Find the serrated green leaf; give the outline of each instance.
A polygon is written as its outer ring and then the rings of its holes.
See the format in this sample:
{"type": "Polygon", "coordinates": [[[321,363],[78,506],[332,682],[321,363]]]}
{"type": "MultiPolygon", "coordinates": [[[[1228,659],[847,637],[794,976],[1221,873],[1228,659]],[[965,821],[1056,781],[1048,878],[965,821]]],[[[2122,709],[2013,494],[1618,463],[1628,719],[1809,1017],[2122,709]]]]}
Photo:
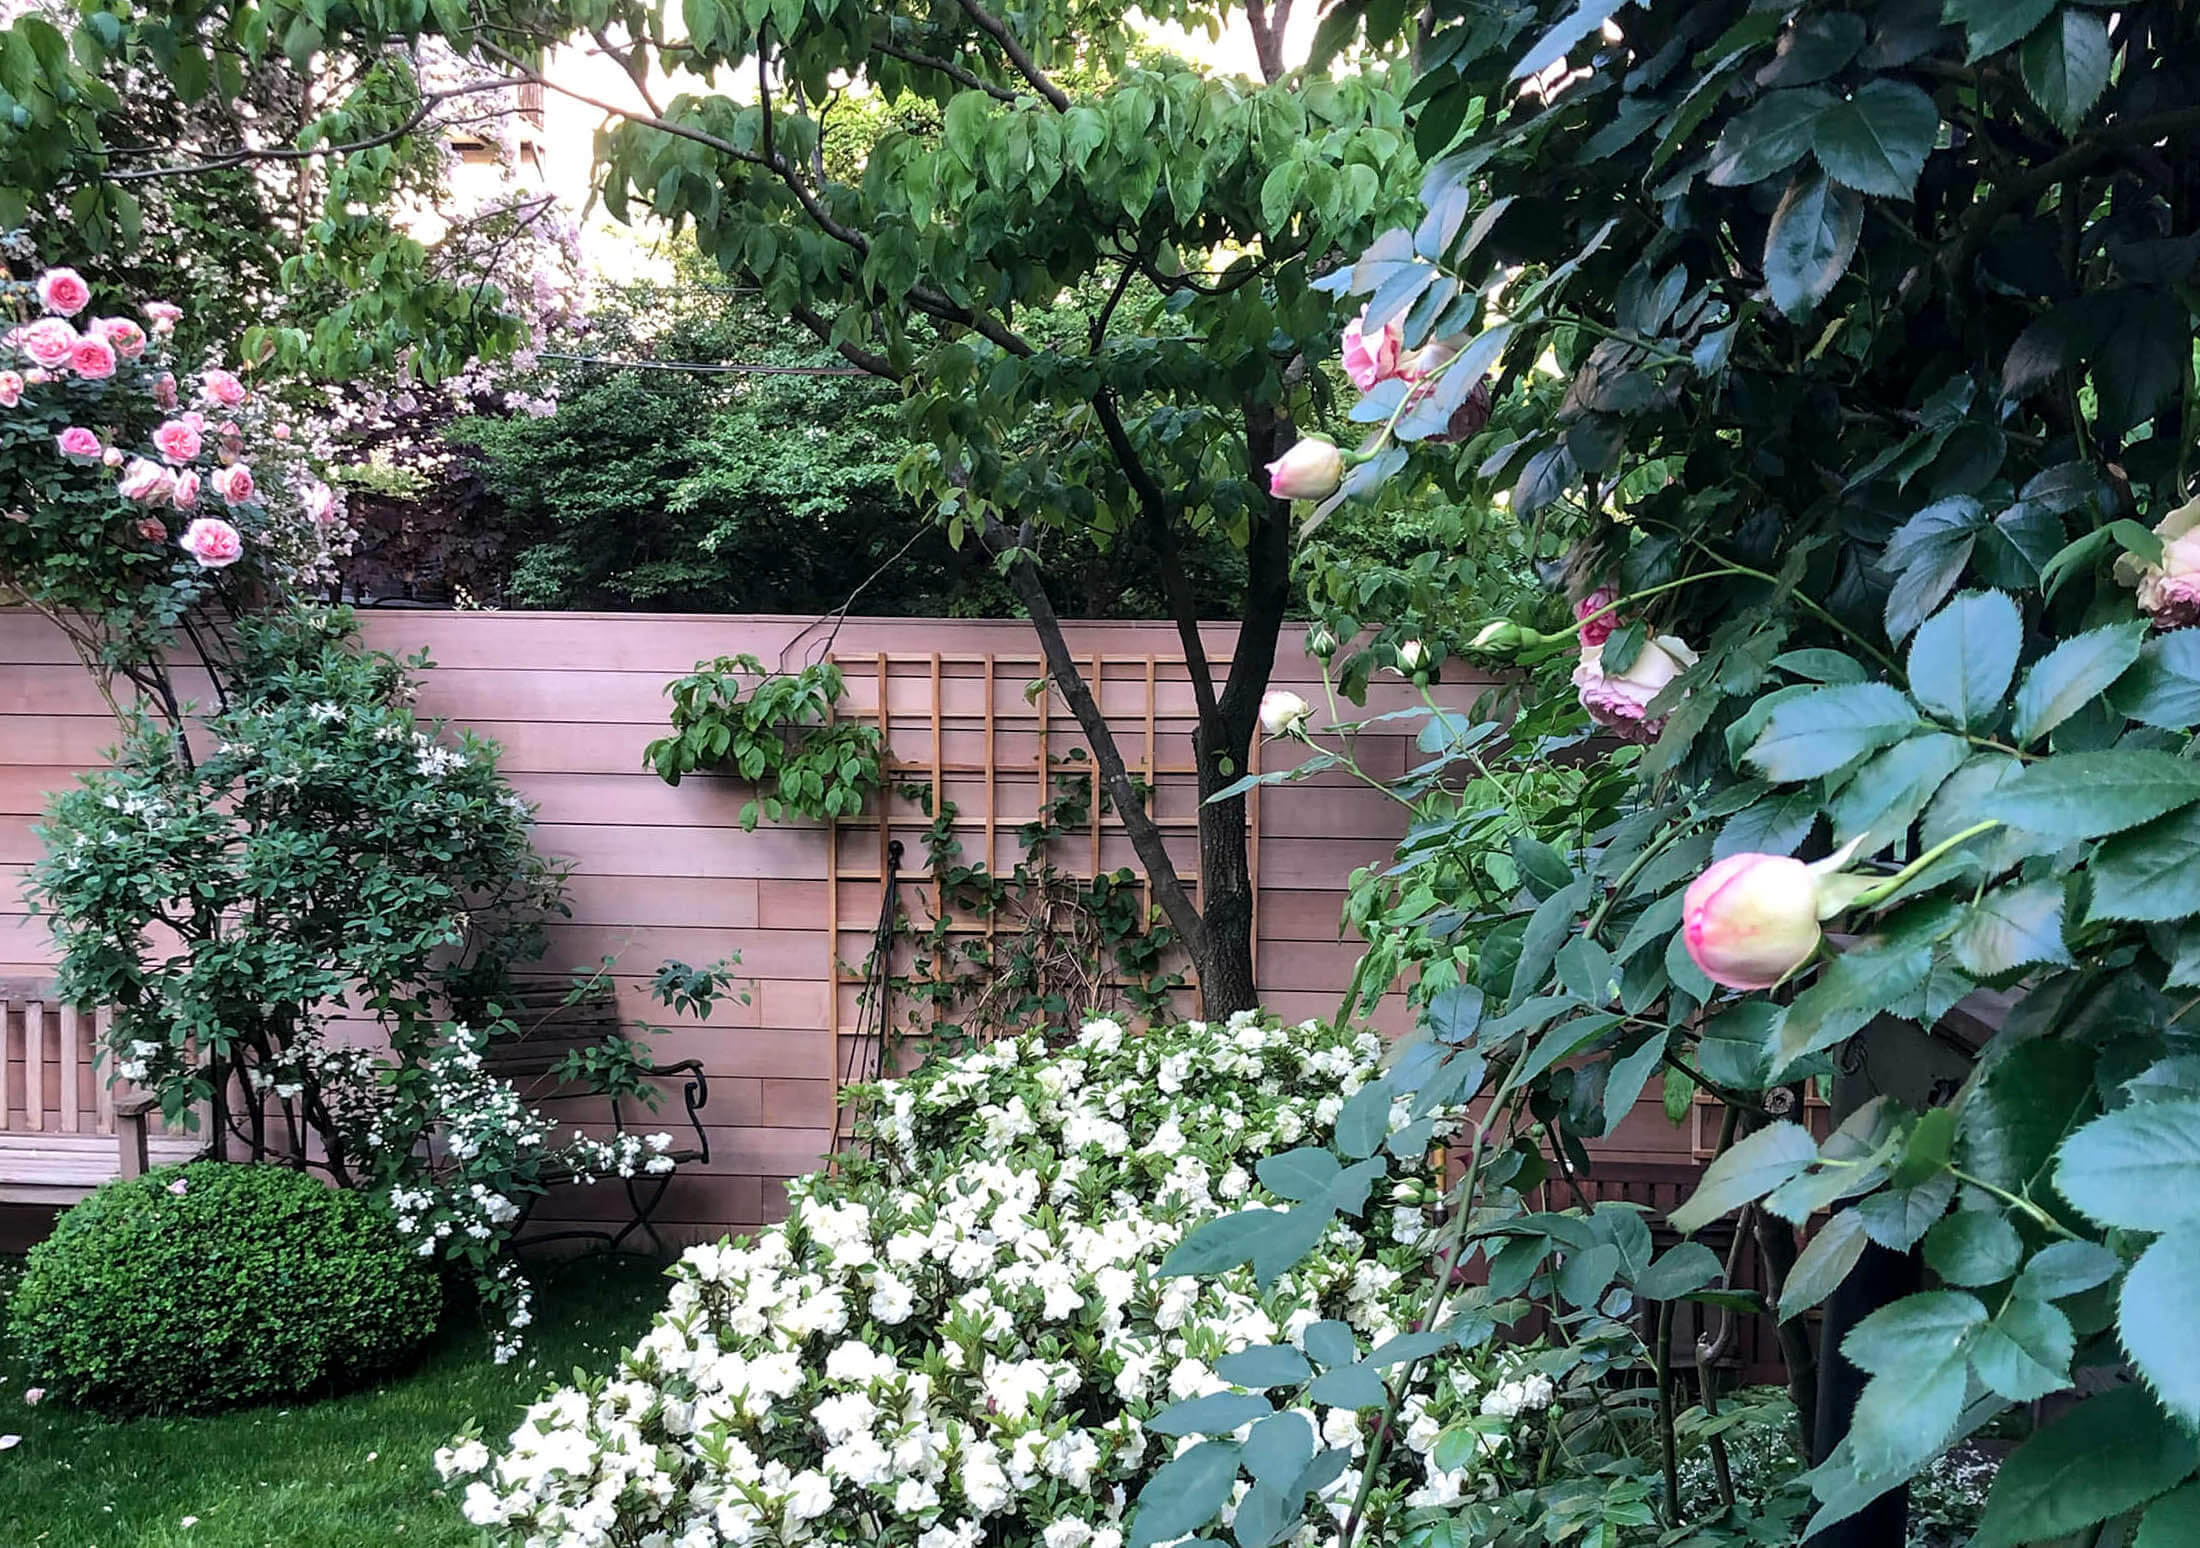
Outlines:
{"type": "Polygon", "coordinates": [[[2182,919],[2200,912],[2200,808],[2188,808],[2103,842],[2087,870],[2091,884],[2088,919],[2160,922],[2182,919]]]}
{"type": "Polygon", "coordinates": [[[1759,1199],[1816,1160],[1819,1150],[1807,1130],[1788,1120],[1767,1125],[1734,1144],[1711,1163],[1695,1193],[1669,1217],[1672,1227],[1688,1235],[1729,1211],[1759,1199]]]}
{"type": "Polygon", "coordinates": [[[1960,595],[1918,628],[1906,660],[1911,692],[1921,707],[1958,728],[1966,730],[1985,725],[2001,712],[2022,648],[2022,617],[2014,602],[2002,592],[1990,591],[1960,595]]]}
{"type": "Polygon", "coordinates": [[[1891,1251],[1908,1252],[1934,1223],[1944,1214],[1956,1191],[1955,1178],[1943,1172],[1912,1187],[1890,1187],[1860,1200],[1854,1208],[1871,1240],[1891,1251]]]}
{"type": "Polygon", "coordinates": [[[2149,1504],[2132,1541],[2132,1548],[2185,1548],[2200,1541],[2200,1482],[2179,1488],[2149,1504]]]}
{"type": "Polygon", "coordinates": [[[1997,1284],[2015,1275],[2024,1247],[2016,1229],[1998,1213],[1986,1210],[1961,1210],[1939,1220],[1925,1235],[1923,1249],[1926,1263],[1943,1282],[1955,1286],[1978,1287],[1997,1284]]]}
{"type": "Polygon", "coordinates": [[[2072,1040],[2040,1038],[2011,1045],[1984,1068],[1962,1109],[1959,1136],[1964,1169],[2004,1191],[2025,1193],[2048,1164],[2062,1138],[2095,1108],[2093,1051],[2072,1040]]]}
{"type": "Polygon", "coordinates": [[[1896,1472],[1939,1450],[1953,1431],[1963,1408],[1970,1343],[1988,1319],[1986,1309],[1975,1297],[1958,1292],[1940,1291],[1908,1296],[1872,1313],[1849,1331],[1840,1348],[1852,1363],[1873,1374],[1854,1406],[1851,1434],[1857,1468],[1864,1473],[1896,1472]]]}
{"type": "Polygon", "coordinates": [[[2033,964],[2066,965],[2072,960],[2063,938],[2063,886],[2057,881],[2042,881],[2021,886],[1991,889],[1969,908],[1949,943],[1958,963],[1975,978],[1990,979],[2033,964]]]}
{"type": "Polygon", "coordinates": [[[1785,702],[1773,714],[1743,760],[1756,772],[1778,783],[1791,783],[1827,774],[1922,727],[1914,705],[1902,693],[1883,682],[1821,687],[1804,696],[1785,702]]]}
{"type": "Polygon", "coordinates": [[[1929,95],[1907,83],[1880,77],[1863,84],[1848,100],[1830,105],[1814,122],[1813,151],[1827,174],[1850,189],[1884,198],[1909,199],[1939,132],[1939,113],[1929,95]]]}
{"type": "Polygon", "coordinates": [[[1781,1292],[1778,1313],[1779,1321],[1786,1322],[1821,1303],[1846,1277],[1860,1258],[1869,1241],[1860,1218],[1851,1210],[1831,1216],[1812,1237],[1793,1264],[1781,1292]]]}
{"type": "Polygon", "coordinates": [[[2161,729],[2182,730],[2200,723],[2200,630],[2181,629],[2152,636],[2142,647],[2139,661],[2119,680],[2108,697],[2117,711],[2129,718],[2161,729]]]}
{"type": "Polygon", "coordinates": [[[1805,316],[1829,295],[1852,261],[1863,226],[1863,199],[1859,193],[1819,174],[1799,171],[1776,208],[1767,229],[1763,266],[1767,289],[1776,307],[1788,317],[1805,316]]]}
{"type": "Polygon", "coordinates": [[[2042,737],[2090,702],[2101,696],[2136,662],[2148,630],[2146,619],[2106,626],[2066,639],[2029,668],[2016,697],[2011,735],[2021,745],[2042,737]]]}
{"type": "Polygon", "coordinates": [[[1656,1301],[1674,1300],[1708,1285],[1723,1272],[1723,1265],[1712,1250],[1699,1242],[1683,1242],[1666,1251],[1638,1276],[1635,1282],[1636,1293],[1644,1299],[1656,1301]]]}
{"type": "Polygon", "coordinates": [[[2055,839],[2080,839],[2120,833],[2200,800],[2200,764],[2156,750],[2125,749],[2063,754],[2033,763],[2016,776],[2004,780],[1982,804],[1977,815],[2055,839]]]}
{"type": "Polygon", "coordinates": [[[2162,1406],[2189,1426],[2200,1427],[2200,1321],[2193,1318],[2191,1303],[2195,1285],[2200,1285],[2200,1228],[2187,1227],[2165,1233],[2149,1246],[2127,1274],[2119,1300],[2119,1330],[2126,1351],[2162,1406]]]}
{"type": "Polygon", "coordinates": [[[2112,51],[2106,22],[2098,13],[2068,5],[2025,40],[2020,55],[2020,68],[2026,89],[2041,109],[2066,133],[2076,130],[2105,90],[2110,77],[2112,51]]]}
{"type": "Polygon", "coordinates": [[[1871,854],[1900,839],[1926,807],[1942,784],[1964,764],[1970,752],[1964,739],[1945,732],[1935,731],[1913,736],[1874,755],[1855,772],[1826,805],[1833,822],[1833,841],[1837,846],[1858,840],[1860,854],[1871,854]]]}
{"type": "Polygon", "coordinates": [[[1985,1386],[2014,1402],[2032,1402],[2071,1385],[2070,1369],[2075,1350],[2074,1334],[2068,1318],[2060,1310],[2034,1298],[2013,1294],[1986,1328],[1981,1330],[1971,1344],[1971,1359],[1974,1372],[1985,1386]]]}
{"type": "Polygon", "coordinates": [[[2027,1440],[2005,1459],[1992,1485],[1973,1548],[2010,1548],[2052,1539],[2120,1514],[2176,1485],[2200,1463],[2200,1444],[2163,1414],[2143,1388],[2126,1385],[2078,1403],[2027,1440]]]}
{"type": "Polygon", "coordinates": [[[1946,0],[1942,18],[1948,23],[1962,26],[1967,30],[1969,47],[1968,58],[1972,62],[2020,41],[2054,10],[2058,0],[1946,0]]]}
{"type": "Polygon", "coordinates": [[[2071,1204],[2101,1224],[2143,1231],[2173,1231],[2200,1224],[2200,1102],[2190,1099],[2133,1105],[2102,1115],[2075,1132],[2060,1147],[2054,1175],[2056,1188],[2071,1204]]]}
{"type": "Polygon", "coordinates": [[[2050,1301],[2077,1294],[2109,1281],[2123,1268],[2120,1259],[2100,1244],[2083,1240],[2055,1242],[2041,1249],[2025,1264],[2012,1293],[2050,1301]]]}
{"type": "Polygon", "coordinates": [[[1835,101],[1831,94],[1819,88],[1772,91],[1727,123],[1714,147],[1706,173],[1707,180],[1716,186],[1729,187],[1758,183],[1787,168],[1810,151],[1815,118],[1835,101]]]}

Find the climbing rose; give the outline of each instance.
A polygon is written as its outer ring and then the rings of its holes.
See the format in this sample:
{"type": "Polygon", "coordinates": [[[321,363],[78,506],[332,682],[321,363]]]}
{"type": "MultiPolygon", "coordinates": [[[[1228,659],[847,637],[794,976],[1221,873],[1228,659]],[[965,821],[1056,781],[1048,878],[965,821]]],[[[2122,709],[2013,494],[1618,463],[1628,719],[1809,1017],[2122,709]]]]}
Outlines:
{"type": "Polygon", "coordinates": [[[42,317],[16,330],[11,337],[17,347],[37,365],[49,369],[58,368],[69,361],[78,342],[78,332],[65,320],[58,317],[42,317]]]}
{"type": "Polygon", "coordinates": [[[178,393],[176,380],[173,374],[163,372],[154,382],[152,392],[155,403],[164,411],[171,411],[176,407],[178,400],[178,393]]]}
{"type": "Polygon", "coordinates": [[[196,460],[202,449],[202,438],[199,428],[189,420],[166,421],[153,432],[153,442],[166,460],[173,464],[184,464],[196,460]]]}
{"type": "Polygon", "coordinates": [[[211,486],[228,504],[235,505],[250,501],[255,495],[255,483],[250,468],[240,463],[218,468],[210,477],[211,486]]]}
{"type": "Polygon", "coordinates": [[[202,485],[201,476],[195,472],[185,471],[176,476],[172,492],[173,502],[178,509],[190,509],[196,504],[202,485]]]}
{"type": "Polygon", "coordinates": [[[37,281],[37,293],[42,305],[48,312],[63,316],[72,316],[89,303],[90,297],[89,285],[74,268],[63,267],[48,270],[37,281]]]}
{"type": "Polygon", "coordinates": [[[83,461],[95,461],[101,457],[103,448],[98,436],[93,430],[79,426],[69,426],[57,435],[58,450],[66,457],[83,461]]]}
{"type": "Polygon", "coordinates": [[[1397,657],[1399,668],[1408,673],[1420,671],[1426,666],[1428,657],[1427,648],[1417,639],[1409,639],[1397,646],[1397,657]]]}
{"type": "Polygon", "coordinates": [[[1364,330],[1366,311],[1364,307],[1360,314],[1347,324],[1342,337],[1342,362],[1348,376],[1359,390],[1365,392],[1398,373],[1403,334],[1396,319],[1388,323],[1370,341],[1364,330]]]}
{"type": "Polygon", "coordinates": [[[1775,985],[1808,961],[1819,945],[1821,902],[1816,869],[1791,857],[1740,852],[1714,863],[1687,888],[1683,901],[1684,948],[1699,968],[1715,982],[1735,989],[1763,989],[1775,985]]]}
{"type": "Polygon", "coordinates": [[[1344,466],[1341,452],[1332,442],[1316,437],[1309,437],[1296,443],[1280,457],[1266,465],[1270,480],[1270,495],[1280,499],[1323,498],[1335,492],[1342,480],[1344,466]]]}
{"type": "Polygon", "coordinates": [[[238,377],[226,370],[210,369],[201,376],[201,390],[208,401],[223,407],[235,407],[244,402],[246,391],[238,377]]]}
{"type": "Polygon", "coordinates": [[[166,526],[159,518],[149,516],[139,519],[135,524],[136,530],[140,536],[154,542],[164,542],[167,536],[166,526]]]}
{"type": "Polygon", "coordinates": [[[2114,569],[2122,584],[2137,586],[2137,605],[2162,629],[2177,629],[2200,623],[2200,498],[2169,512],[2152,529],[2163,545],[2162,565],[2149,565],[2130,554],[2120,557],[2114,569]]]}
{"type": "Polygon", "coordinates": [[[118,362],[114,347],[106,339],[85,335],[75,341],[68,359],[69,368],[79,377],[89,380],[104,379],[113,376],[118,362]]]}
{"type": "Polygon", "coordinates": [[[183,314],[182,308],[170,302],[156,301],[146,304],[144,310],[154,333],[164,335],[170,333],[183,314]]]}
{"type": "Polygon", "coordinates": [[[148,459],[134,458],[129,462],[118,485],[118,492],[122,498],[135,502],[150,504],[163,502],[171,497],[174,487],[174,475],[166,468],[148,459]]]}
{"type": "Polygon", "coordinates": [[[25,385],[22,375],[13,371],[0,371],[0,407],[15,407],[19,402],[25,385]]]}
{"type": "Polygon", "coordinates": [[[1677,637],[1662,635],[1646,640],[1636,658],[1625,672],[1609,676],[1602,667],[1603,644],[1584,648],[1573,677],[1582,704],[1596,722],[1631,739],[1650,741],[1663,729],[1663,719],[1645,719],[1645,709],[1672,680],[1697,660],[1695,652],[1677,637]]]}
{"type": "Polygon", "coordinates": [[[134,320],[120,317],[109,317],[96,320],[88,330],[107,340],[123,358],[134,359],[143,353],[147,343],[146,333],[134,320]]]}
{"type": "Polygon", "coordinates": [[[1311,713],[1309,704],[1295,693],[1281,689],[1270,689],[1261,699],[1258,711],[1260,723],[1265,733],[1272,737],[1288,735],[1303,729],[1311,713]]]}
{"type": "Polygon", "coordinates": [[[205,568],[221,568],[233,563],[242,555],[242,538],[235,527],[218,518],[200,517],[189,524],[180,540],[180,546],[205,568]]]}
{"type": "Polygon", "coordinates": [[[1610,586],[1600,586],[1576,603],[1574,611],[1579,623],[1577,633],[1583,647],[1601,647],[1614,631],[1617,624],[1616,615],[1607,611],[1617,599],[1617,593],[1610,586]]]}

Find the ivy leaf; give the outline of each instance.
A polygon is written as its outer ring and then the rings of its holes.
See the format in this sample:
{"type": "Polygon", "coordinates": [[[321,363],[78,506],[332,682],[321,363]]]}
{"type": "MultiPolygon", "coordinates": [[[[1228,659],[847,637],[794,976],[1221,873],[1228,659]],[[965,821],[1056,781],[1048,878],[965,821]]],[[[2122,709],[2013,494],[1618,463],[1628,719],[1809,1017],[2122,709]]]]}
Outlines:
{"type": "Polygon", "coordinates": [[[1978,817],[1997,819],[2010,827],[2056,839],[2085,839],[2123,832],[2200,801],[2200,764],[2155,750],[2123,749],[2065,754],[2039,761],[2000,783],[1978,810],[1978,817]]]}
{"type": "Polygon", "coordinates": [[[2087,631],[2064,641],[2029,668],[2016,696],[2012,733],[2019,744],[2036,741],[2102,694],[2136,662],[2149,627],[2144,618],[2087,631]]]}
{"type": "Polygon", "coordinates": [[[2200,1427],[2200,1325],[2192,1318],[2190,1303],[2194,1285],[2200,1284],[2200,1229],[2189,1227],[2164,1234],[2148,1247],[2127,1274],[2119,1301],[2119,1327],[2126,1350],[2162,1405],[2189,1426],[2200,1427]]]}
{"type": "Polygon", "coordinates": [[[1955,1428],[1963,1408],[1970,1343],[1988,1319],[1985,1307],[1973,1295],[1941,1290],[1908,1296],[1871,1314],[1850,1331],[1840,1347],[1850,1361],[1873,1375],[1855,1404],[1851,1435],[1858,1472],[1873,1474],[1900,1470],[1939,1450],[1955,1428]]]}
{"type": "Polygon", "coordinates": [[[2020,56],[2021,73],[2027,90],[2039,107],[2066,133],[2074,132],[2100,97],[2109,81],[2112,53],[2106,22],[2094,12],[2068,5],[2046,25],[2040,27],[2025,40],[2020,56]]]}
{"type": "Polygon", "coordinates": [[[2130,1105],[2095,1119],[2071,1135],[2061,1146],[2054,1176],[2055,1186],[2071,1204],[2101,1224],[2142,1231],[2171,1231],[2200,1224],[2200,1100],[2188,1099],[2130,1105]]]}
{"type": "Polygon", "coordinates": [[[2183,1480],[2200,1462],[2200,1443],[2165,1416],[2142,1387],[2125,1385],[2079,1403],[2033,1435],[2005,1459],[1990,1490],[1984,1514],[1970,1548],[2009,1548],[2055,1538],[2126,1512],[2183,1480]]]}
{"type": "Polygon", "coordinates": [[[2054,10],[2058,0],[1947,0],[1943,14],[1944,21],[1966,27],[1969,40],[1968,62],[1972,62],[2020,41],[2054,10]]]}
{"type": "Polygon", "coordinates": [[[2088,919],[2151,922],[2178,920],[2200,911],[2200,873],[2193,868],[2200,859],[2200,810],[2191,807],[2105,842],[2088,868],[2091,892],[2088,919]]]}
{"type": "Polygon", "coordinates": [[[2014,601],[2000,591],[1960,595],[1920,627],[1908,652],[1907,667],[1912,695],[1925,710],[1964,731],[1986,723],[1998,714],[2006,698],[2022,646],[2022,618],[2014,601]]]}
{"type": "Polygon", "coordinates": [[[1768,719],[1765,728],[1743,759],[1755,773],[1782,784],[1820,777],[1920,728],[1922,724],[1910,699],[1884,682],[1822,687],[1780,705],[1768,719]]]}
{"type": "Polygon", "coordinates": [[[1951,939],[1951,950],[1965,971],[1980,979],[1991,979],[2032,964],[2067,965],[2072,960],[2063,939],[2063,887],[2059,881],[2047,880],[2018,887],[1989,890],[1967,912],[1951,939]]]}
{"type": "Polygon", "coordinates": [[[1805,316],[1829,295],[1851,263],[1862,230],[1863,200],[1855,191],[1816,174],[1803,172],[1792,181],[1768,224],[1763,267],[1768,291],[1777,309],[1791,317],[1805,316]]]}
{"type": "Polygon", "coordinates": [[[1820,1304],[1845,1278],[1859,1260],[1869,1240],[1860,1217],[1853,1210],[1831,1216],[1814,1235],[1796,1259],[1783,1286],[1777,1319],[1786,1322],[1820,1304]]]}
{"type": "Polygon", "coordinates": [[[1673,1228],[1687,1236],[1725,1213],[1764,1196],[1817,1159],[1817,1145],[1802,1125],[1782,1120],[1762,1128],[1730,1147],[1710,1165],[1695,1193],[1668,1217],[1673,1228]]]}
{"type": "Polygon", "coordinates": [[[1813,149],[1822,168],[1839,183],[1862,193],[1897,199],[1909,199],[1937,138],[1940,118],[1932,99],[1918,87],[1883,77],[1864,84],[1846,102],[1836,102],[1815,119],[1813,149]]]}
{"type": "Polygon", "coordinates": [[[2060,1310],[2034,1298],[2019,1294],[2010,1296],[1990,1324],[1978,1333],[1971,1347],[1971,1364],[1981,1383],[2013,1402],[2032,1402],[2071,1385],[2070,1370],[2076,1343],[2070,1321],[2060,1310]]]}
{"type": "Polygon", "coordinates": [[[1835,100],[1829,92],[1815,88],[1771,92],[1727,123],[1713,150],[1706,177],[1715,186],[1743,186],[1764,180],[1785,169],[1810,151],[1815,121],[1835,100]]]}

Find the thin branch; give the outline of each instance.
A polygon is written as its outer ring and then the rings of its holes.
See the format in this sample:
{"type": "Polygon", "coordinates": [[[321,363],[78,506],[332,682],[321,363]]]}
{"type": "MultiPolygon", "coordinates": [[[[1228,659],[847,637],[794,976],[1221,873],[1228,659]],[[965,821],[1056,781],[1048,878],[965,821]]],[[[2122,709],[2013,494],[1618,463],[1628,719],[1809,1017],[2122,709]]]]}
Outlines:
{"type": "Polygon", "coordinates": [[[2200,130],[2200,107],[2189,107],[2117,122],[2096,131],[2052,159],[1995,187],[1977,207],[1952,260],[1951,271],[1962,275],[2002,217],[2014,213],[2059,182],[2078,175],[2117,149],[2147,145],[2200,130]]]}
{"type": "Polygon", "coordinates": [[[980,28],[994,38],[1020,75],[1059,112],[1066,112],[1071,104],[1070,99],[1037,64],[1005,24],[986,10],[979,0],[957,0],[961,8],[980,28]]]}
{"type": "Polygon", "coordinates": [[[806,304],[796,303],[790,309],[791,316],[852,364],[867,373],[885,380],[900,383],[904,379],[886,356],[864,349],[850,341],[834,341],[832,326],[821,314],[806,304]]]}
{"type": "Polygon", "coordinates": [[[968,89],[978,90],[1004,103],[1012,103],[1018,100],[1018,93],[985,79],[951,61],[905,49],[889,43],[875,41],[871,46],[874,51],[919,67],[936,71],[968,89]]]}

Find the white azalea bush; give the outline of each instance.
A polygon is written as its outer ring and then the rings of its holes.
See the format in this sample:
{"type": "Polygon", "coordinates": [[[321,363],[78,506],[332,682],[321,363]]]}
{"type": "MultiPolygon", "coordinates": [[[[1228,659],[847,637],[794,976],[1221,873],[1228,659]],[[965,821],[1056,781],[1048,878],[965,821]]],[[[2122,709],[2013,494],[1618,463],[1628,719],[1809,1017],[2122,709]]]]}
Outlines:
{"type": "MultiPolygon", "coordinates": [[[[465,1480],[465,1516],[528,1548],[701,1548],[756,1542],[1122,1548],[1142,1482],[1199,1438],[1158,1434],[1148,1422],[1181,1400],[1234,1391],[1216,1365],[1254,1346],[1373,1347],[1411,1328],[1431,1282],[1426,1151],[1415,1135],[1353,1220],[1340,1214],[1312,1253],[1263,1291],[1248,1268],[1213,1277],[1162,1277],[1161,1261],[1194,1225],[1270,1198],[1252,1174],[1259,1157],[1325,1139],[1347,1099],[1377,1073],[1377,1035],[1238,1015],[1227,1024],[1194,1022],[1135,1035],[1097,1019],[1057,1053],[1042,1032],[998,1043],[869,1091],[871,1154],[790,1185],[790,1218],[754,1239],[692,1249],[676,1268],[668,1308],[612,1376],[558,1391],[532,1407],[499,1456],[473,1436],[438,1455],[445,1477],[465,1480]]],[[[1363,1512],[1372,1522],[1481,1489],[1477,1470],[1541,1427],[1555,1390],[1528,1350],[1454,1358],[1413,1386],[1363,1512]],[[1438,1445],[1447,1428],[1475,1443],[1438,1445]]],[[[1328,1532],[1353,1508],[1372,1414],[1282,1396],[1261,1451],[1327,1504],[1328,1532]]],[[[1310,1521],[1286,1541],[1316,1543],[1324,1530],[1310,1521]]],[[[1265,1356],[1312,1369],[1291,1350],[1269,1347],[1265,1356]]]]}

